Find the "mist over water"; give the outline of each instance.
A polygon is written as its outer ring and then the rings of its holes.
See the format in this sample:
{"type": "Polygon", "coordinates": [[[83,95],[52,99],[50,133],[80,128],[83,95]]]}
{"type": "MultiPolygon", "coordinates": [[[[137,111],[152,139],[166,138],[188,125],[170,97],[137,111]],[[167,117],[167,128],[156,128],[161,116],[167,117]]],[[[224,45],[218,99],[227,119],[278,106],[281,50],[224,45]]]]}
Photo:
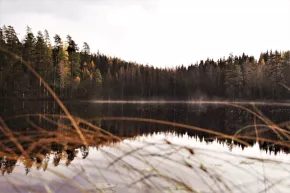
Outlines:
{"type": "Polygon", "coordinates": [[[228,106],[235,105],[249,105],[268,106],[280,106],[289,107],[290,105],[290,101],[280,101],[278,102],[266,100],[264,101],[240,101],[236,100],[232,101],[218,100],[200,100],[196,99],[198,100],[83,100],[79,102],[83,102],[92,103],[105,104],[109,103],[114,104],[198,104],[225,105],[230,105],[228,106]]]}
{"type": "MultiPolygon", "coordinates": [[[[150,193],[161,192],[188,193],[213,192],[278,192],[289,193],[290,133],[290,51],[270,42],[286,42],[285,33],[289,38],[283,19],[288,18],[288,6],[257,2],[249,6],[241,2],[223,6],[202,6],[169,2],[137,3],[133,6],[121,6],[112,2],[95,4],[91,1],[83,1],[75,7],[71,0],[60,4],[34,4],[34,12],[26,1],[18,10],[14,0],[12,5],[4,2],[8,23],[0,27],[0,173],[0,192],[34,193],[39,192],[55,193],[60,192],[150,193]],[[104,34],[112,40],[117,32],[125,41],[114,41],[114,47],[135,49],[128,55],[145,54],[151,61],[153,54],[161,63],[183,61],[184,57],[175,48],[182,48],[182,53],[200,57],[199,61],[188,61],[174,67],[159,67],[102,53],[102,49],[96,53],[90,42],[80,42],[78,32],[84,33],[87,38],[90,32],[95,37],[104,34]],[[45,25],[55,16],[63,25],[53,22],[59,28],[61,33],[40,29],[38,24],[26,19],[29,14],[41,16],[40,10],[44,11],[47,18],[45,25]],[[27,25],[26,34],[16,33],[17,22],[15,28],[9,24],[9,17],[21,23],[30,22],[33,26],[27,25]],[[223,45],[229,49],[239,48],[243,51],[238,55],[233,49],[228,56],[221,52],[223,45]],[[249,48],[251,42],[267,50],[256,49],[255,53],[249,48]],[[100,13],[100,17],[83,17],[82,13],[100,13]],[[83,30],[68,30],[66,23],[72,20],[71,25],[83,30]],[[179,45],[190,43],[191,37],[199,40],[189,47],[179,45]],[[70,6],[62,10],[62,14],[55,14],[55,9],[70,6]],[[95,24],[101,34],[92,33],[95,24]],[[228,40],[236,46],[225,46],[228,40]],[[264,38],[257,36],[268,25],[263,32],[264,38]],[[145,48],[146,52],[138,50],[138,46],[145,48]],[[273,30],[281,35],[273,37],[273,30]],[[103,20],[90,22],[91,18],[103,20]],[[105,9],[112,7],[122,11],[105,9]],[[164,49],[156,49],[160,43],[164,49]],[[183,35],[174,40],[174,35],[183,35]],[[188,25],[187,21],[191,20],[193,25],[188,25]],[[87,24],[92,30],[85,30],[87,24]],[[136,46],[130,46],[132,39],[136,46]],[[242,10],[242,14],[237,14],[237,10],[242,10]],[[187,41],[181,40],[188,35],[187,41]],[[196,19],[200,14],[204,17],[196,19]],[[249,34],[241,32],[245,29],[249,34]],[[142,33],[147,34],[140,39],[142,33]],[[171,46],[167,46],[169,38],[171,46]],[[196,28],[200,23],[203,27],[196,28]],[[41,30],[35,34],[37,28],[41,30]]],[[[101,48],[102,42],[96,41],[101,48]]]]}
{"type": "MultiPolygon", "coordinates": [[[[270,174],[271,169],[275,168],[276,175],[285,177],[289,174],[284,168],[288,166],[289,154],[288,147],[262,141],[256,142],[256,131],[258,127],[260,138],[280,140],[276,133],[271,130],[260,116],[267,117],[276,124],[285,123],[280,126],[286,128],[290,115],[290,108],[286,101],[280,102],[260,101],[214,101],[202,100],[180,101],[152,100],[128,100],[106,101],[102,100],[72,101],[63,102],[84,132],[95,132],[92,128],[77,119],[82,119],[110,133],[119,139],[113,139],[103,132],[98,132],[102,137],[94,137],[95,133],[86,135],[89,139],[88,147],[84,146],[76,134],[72,134],[78,140],[66,138],[71,132],[61,125],[70,126],[71,122],[61,116],[65,115],[54,101],[5,100],[0,106],[1,115],[23,148],[31,150],[28,156],[19,151],[16,145],[9,141],[9,136],[1,135],[1,141],[4,146],[15,150],[17,160],[6,157],[10,152],[4,148],[0,157],[1,171],[3,175],[9,174],[8,181],[16,181],[15,186],[20,187],[25,191],[32,188],[35,192],[49,190],[53,192],[61,191],[80,192],[81,188],[91,191],[100,190],[107,192],[125,192],[129,190],[141,192],[153,192],[158,189],[162,192],[188,192],[184,186],[157,176],[164,175],[174,179],[181,179],[191,187],[198,187],[204,191],[215,192],[220,191],[220,186],[205,171],[218,173],[226,171],[226,175],[218,175],[219,180],[233,179],[237,180],[241,178],[258,182],[262,176],[275,181],[270,174]],[[226,138],[201,130],[195,130],[190,127],[205,128],[209,131],[222,133],[231,136],[242,136],[253,137],[249,140],[240,138],[253,147],[248,147],[230,138],[226,138]],[[153,180],[138,181],[144,175],[157,175],[153,180]],[[200,175],[206,175],[202,177],[207,181],[217,185],[212,187],[200,179],[200,175]],[[47,141],[31,149],[31,144],[47,141]],[[265,166],[267,171],[264,176],[260,175],[265,166]],[[56,142],[51,142],[55,137],[60,139],[56,142]],[[195,179],[193,184],[187,179],[195,179]],[[37,132],[43,129],[45,134],[37,132]],[[24,180],[18,181],[18,176],[24,180]]],[[[265,186],[245,186],[241,189],[251,192],[262,191],[265,186]]],[[[287,185],[282,183],[277,186],[283,190],[287,185]]],[[[13,186],[6,186],[8,192],[13,190],[13,186]]],[[[230,188],[235,191],[235,181],[230,188]]],[[[222,192],[228,192],[226,187],[222,192]]],[[[247,183],[245,180],[239,183],[247,183]]]]}
{"type": "MultiPolygon", "coordinates": [[[[201,100],[179,101],[155,100],[88,100],[86,101],[64,101],[65,105],[73,116],[82,118],[86,120],[91,120],[95,124],[117,136],[129,137],[163,131],[168,132],[173,131],[182,134],[187,133],[190,135],[199,135],[202,137],[210,137],[209,133],[195,131],[190,129],[150,122],[139,121],[114,120],[107,118],[114,117],[118,117],[139,118],[165,121],[199,127],[231,135],[239,134],[240,135],[249,135],[255,138],[255,125],[260,130],[264,130],[259,137],[266,137],[277,138],[276,134],[267,127],[267,123],[260,116],[266,117],[274,123],[278,125],[283,122],[282,128],[288,125],[284,123],[289,120],[290,112],[289,102],[285,101],[281,102],[261,101],[215,101],[201,100]]],[[[22,101],[6,100],[6,102],[0,104],[1,113],[4,119],[7,119],[7,124],[11,129],[20,130],[24,128],[32,128],[26,118],[12,119],[8,119],[14,116],[24,114],[62,114],[62,111],[55,102],[47,101],[22,101]]],[[[42,119],[30,115],[29,119],[39,123],[42,127],[50,130],[54,130],[55,126],[42,119]]]]}

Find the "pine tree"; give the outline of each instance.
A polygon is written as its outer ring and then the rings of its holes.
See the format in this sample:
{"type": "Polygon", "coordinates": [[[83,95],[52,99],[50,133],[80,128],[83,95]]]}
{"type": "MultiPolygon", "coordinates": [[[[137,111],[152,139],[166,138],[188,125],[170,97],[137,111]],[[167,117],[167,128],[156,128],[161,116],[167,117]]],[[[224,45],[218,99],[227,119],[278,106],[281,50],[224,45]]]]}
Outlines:
{"type": "Polygon", "coordinates": [[[51,74],[53,73],[53,65],[54,67],[53,60],[53,49],[50,40],[49,34],[47,30],[46,29],[44,35],[45,49],[43,61],[43,64],[42,69],[44,73],[44,77],[46,81],[51,84],[52,82],[51,74]]]}
{"type": "Polygon", "coordinates": [[[23,47],[22,56],[23,54],[23,59],[30,65],[31,65],[34,69],[36,64],[35,60],[36,46],[35,48],[36,40],[33,33],[32,32],[30,27],[27,27],[26,35],[24,40],[23,47]]]}
{"type": "Polygon", "coordinates": [[[2,31],[4,32],[4,36],[6,44],[8,51],[9,51],[15,54],[20,55],[21,51],[21,44],[13,27],[11,26],[7,26],[9,27],[4,26],[2,31]]]}
{"type": "Polygon", "coordinates": [[[45,70],[43,68],[44,64],[44,60],[46,52],[47,47],[44,40],[43,34],[39,31],[37,36],[36,39],[35,49],[36,49],[35,53],[36,65],[36,71],[42,75],[43,76],[44,76],[44,72],[45,70]]]}
{"type": "Polygon", "coordinates": [[[225,80],[226,92],[225,94],[229,97],[233,99],[240,97],[241,97],[241,94],[243,79],[241,67],[238,63],[234,63],[233,57],[231,54],[227,61],[227,65],[225,73],[225,80]]]}
{"type": "Polygon", "coordinates": [[[46,29],[44,32],[44,40],[47,46],[50,47],[51,47],[51,43],[49,33],[46,29]]]}
{"type": "Polygon", "coordinates": [[[60,93],[62,93],[62,89],[64,88],[61,88],[60,84],[64,78],[60,76],[64,74],[66,75],[66,73],[62,73],[60,72],[63,68],[62,69],[62,65],[66,66],[67,64],[65,53],[65,48],[64,50],[63,44],[59,35],[56,34],[54,37],[54,45],[52,50],[53,60],[53,64],[54,68],[53,73],[53,82],[54,88],[56,91],[57,81],[57,77],[58,79],[58,85],[60,89],[60,93]]]}
{"type": "Polygon", "coordinates": [[[283,86],[284,88],[284,95],[283,95],[285,99],[289,98],[290,94],[290,90],[287,89],[287,86],[289,89],[290,85],[290,75],[289,77],[290,71],[290,51],[285,51],[287,52],[283,53],[282,57],[283,61],[282,59],[282,65],[283,71],[285,75],[284,79],[285,83],[280,86],[283,86]]]}
{"type": "MultiPolygon", "coordinates": [[[[7,54],[4,51],[0,50],[0,96],[4,96],[3,95],[4,90],[2,90],[4,87],[5,81],[4,81],[5,79],[3,75],[4,74],[4,70],[8,70],[4,68],[6,67],[7,54]]],[[[1,27],[0,30],[0,49],[6,50],[6,44],[4,34],[4,32],[1,27]]]]}
{"type": "Polygon", "coordinates": [[[81,50],[80,57],[80,69],[83,70],[85,65],[89,64],[90,60],[90,49],[89,45],[85,42],[84,41],[82,52],[81,50]]]}
{"type": "MultiPolygon", "coordinates": [[[[7,93],[13,93],[17,94],[17,88],[16,90],[17,84],[17,79],[22,77],[23,75],[23,68],[21,64],[21,60],[17,59],[14,57],[8,54],[6,58],[5,76],[4,80],[5,82],[4,86],[7,91],[7,93]],[[9,84],[9,88],[7,88],[8,86],[9,84]]],[[[11,26],[6,27],[5,25],[3,28],[5,41],[6,43],[6,47],[5,49],[10,52],[17,55],[17,56],[21,56],[21,50],[22,46],[13,27],[11,26]]]]}
{"type": "Polygon", "coordinates": [[[70,37],[68,34],[67,39],[68,46],[66,51],[68,52],[68,58],[70,65],[71,74],[72,80],[75,77],[79,76],[80,70],[79,72],[80,66],[80,58],[78,52],[77,54],[78,48],[78,47],[74,40],[72,40],[71,35],[70,37]]]}
{"type": "Polygon", "coordinates": [[[255,88],[257,91],[257,75],[256,77],[257,71],[257,67],[258,67],[255,63],[251,63],[247,60],[243,65],[243,74],[244,80],[243,78],[244,86],[244,91],[243,89],[244,96],[248,97],[249,98],[254,97],[256,93],[255,92],[255,88]]]}

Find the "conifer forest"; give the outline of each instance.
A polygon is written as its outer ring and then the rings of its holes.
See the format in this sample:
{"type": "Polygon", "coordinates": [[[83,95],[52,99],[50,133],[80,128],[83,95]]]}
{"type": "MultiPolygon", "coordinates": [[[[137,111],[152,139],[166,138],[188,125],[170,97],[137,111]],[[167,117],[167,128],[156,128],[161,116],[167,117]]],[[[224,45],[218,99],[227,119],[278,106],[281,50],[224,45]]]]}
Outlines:
{"type": "Polygon", "coordinates": [[[50,99],[51,97],[42,85],[42,81],[33,75],[23,62],[27,62],[34,69],[62,100],[77,99],[127,100],[139,99],[154,100],[164,99],[169,100],[212,99],[229,100],[287,100],[290,95],[289,87],[290,81],[290,50],[279,51],[275,50],[265,50],[258,59],[244,53],[238,56],[231,55],[219,58],[216,62],[210,58],[205,59],[187,66],[181,64],[174,68],[160,68],[129,61],[125,61],[120,58],[105,55],[100,52],[96,53],[91,53],[89,43],[85,42],[81,44],[75,42],[71,36],[67,35],[65,40],[56,33],[52,38],[47,30],[34,34],[29,26],[22,40],[18,38],[17,33],[12,26],[1,26],[0,31],[0,98],[40,99],[50,99]],[[18,55],[20,59],[11,56],[9,52],[18,55]]]}

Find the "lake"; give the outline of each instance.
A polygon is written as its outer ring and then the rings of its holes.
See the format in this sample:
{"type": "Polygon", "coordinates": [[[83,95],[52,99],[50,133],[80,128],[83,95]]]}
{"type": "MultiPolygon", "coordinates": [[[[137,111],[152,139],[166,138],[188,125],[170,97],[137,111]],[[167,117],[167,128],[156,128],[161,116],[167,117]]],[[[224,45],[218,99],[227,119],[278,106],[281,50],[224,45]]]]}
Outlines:
{"type": "Polygon", "coordinates": [[[233,103],[222,101],[67,101],[63,103],[74,118],[75,126],[55,101],[38,101],[2,100],[0,104],[1,119],[1,153],[0,157],[1,169],[3,175],[0,179],[0,187],[5,187],[6,192],[180,192],[257,192],[261,191],[274,192],[288,192],[289,184],[286,178],[289,176],[288,135],[288,124],[290,112],[290,107],[284,102],[272,104],[268,101],[252,103],[237,101],[233,103]]]}

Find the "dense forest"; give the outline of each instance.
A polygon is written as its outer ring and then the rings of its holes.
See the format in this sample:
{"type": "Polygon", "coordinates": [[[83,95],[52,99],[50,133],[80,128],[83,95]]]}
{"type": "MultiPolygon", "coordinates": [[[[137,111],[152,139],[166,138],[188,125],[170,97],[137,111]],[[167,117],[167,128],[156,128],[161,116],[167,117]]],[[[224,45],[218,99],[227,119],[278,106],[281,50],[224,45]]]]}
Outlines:
{"type": "Polygon", "coordinates": [[[12,26],[3,26],[0,30],[0,97],[5,98],[45,99],[50,98],[49,94],[43,86],[42,81],[36,78],[22,62],[25,61],[34,68],[62,99],[121,99],[125,100],[132,99],[194,99],[201,98],[216,99],[283,100],[289,98],[290,92],[287,88],[290,82],[290,51],[269,51],[262,53],[258,59],[244,54],[240,56],[228,56],[215,61],[211,59],[202,60],[186,67],[182,65],[175,68],[158,68],[151,66],[138,64],[134,62],[127,62],[116,57],[112,57],[99,53],[91,53],[88,43],[84,42],[81,49],[69,34],[64,41],[57,33],[51,43],[49,34],[47,30],[33,34],[31,28],[27,27],[27,31],[23,40],[19,40],[16,32],[12,26]],[[21,60],[13,58],[7,51],[19,55],[21,60]]]}

